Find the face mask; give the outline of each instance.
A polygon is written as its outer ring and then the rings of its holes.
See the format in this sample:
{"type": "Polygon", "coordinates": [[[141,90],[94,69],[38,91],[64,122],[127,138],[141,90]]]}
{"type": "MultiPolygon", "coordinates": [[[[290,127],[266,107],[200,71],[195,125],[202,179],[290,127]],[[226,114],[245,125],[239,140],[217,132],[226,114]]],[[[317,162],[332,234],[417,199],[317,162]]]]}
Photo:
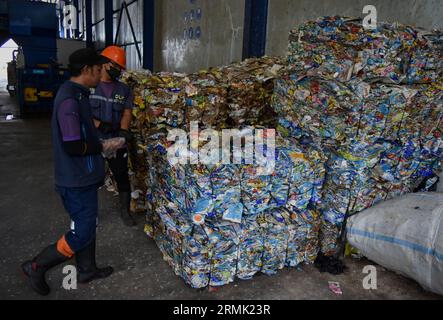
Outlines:
{"type": "Polygon", "coordinates": [[[116,81],[121,75],[122,71],[116,68],[111,66],[111,67],[107,72],[110,77],[112,81],[116,81]]]}

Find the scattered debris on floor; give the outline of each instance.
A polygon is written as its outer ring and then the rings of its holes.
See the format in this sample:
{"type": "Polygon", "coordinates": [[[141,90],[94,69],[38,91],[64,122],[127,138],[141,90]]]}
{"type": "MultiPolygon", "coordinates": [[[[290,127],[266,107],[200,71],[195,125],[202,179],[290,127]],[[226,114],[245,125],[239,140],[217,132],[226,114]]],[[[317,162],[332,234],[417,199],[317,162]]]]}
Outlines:
{"type": "Polygon", "coordinates": [[[340,283],[338,282],[329,281],[328,283],[330,291],[337,295],[341,295],[343,294],[342,290],[340,286],[340,283]]]}

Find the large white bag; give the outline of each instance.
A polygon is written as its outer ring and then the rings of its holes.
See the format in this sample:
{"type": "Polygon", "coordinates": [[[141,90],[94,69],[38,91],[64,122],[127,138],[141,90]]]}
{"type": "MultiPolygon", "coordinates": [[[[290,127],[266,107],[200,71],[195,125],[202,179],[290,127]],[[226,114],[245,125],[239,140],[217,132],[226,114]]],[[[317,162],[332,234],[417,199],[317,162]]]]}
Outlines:
{"type": "Polygon", "coordinates": [[[350,244],[360,250],[364,256],[386,268],[397,272],[415,280],[428,290],[443,295],[443,193],[418,193],[408,195],[381,203],[354,216],[349,219],[347,228],[348,240],[350,244]]]}

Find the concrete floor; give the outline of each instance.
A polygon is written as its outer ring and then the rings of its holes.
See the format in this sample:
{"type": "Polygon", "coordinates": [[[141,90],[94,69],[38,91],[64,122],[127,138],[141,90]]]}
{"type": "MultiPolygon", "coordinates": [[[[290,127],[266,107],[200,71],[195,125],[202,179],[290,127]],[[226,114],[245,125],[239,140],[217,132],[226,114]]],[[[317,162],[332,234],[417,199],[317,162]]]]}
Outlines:
{"type": "Polygon", "coordinates": [[[117,199],[103,189],[100,193],[100,224],[98,234],[98,262],[112,265],[117,271],[109,278],[69,291],[62,289],[63,274],[60,266],[49,272],[49,282],[53,290],[49,297],[44,298],[37,295],[28,287],[19,267],[21,262],[32,257],[40,250],[60,237],[68,228],[69,220],[54,189],[50,135],[50,124],[48,119],[40,119],[5,121],[3,114],[16,110],[6,94],[0,95],[0,148],[2,155],[0,161],[0,299],[183,299],[195,300],[202,299],[324,299],[338,300],[349,299],[442,299],[442,297],[425,292],[417,283],[377,266],[378,276],[378,290],[369,291],[362,288],[363,268],[369,261],[347,260],[348,272],[339,276],[319,273],[313,266],[303,266],[300,271],[286,269],[271,277],[260,275],[249,281],[237,281],[214,292],[191,289],[175,275],[163,259],[154,242],[143,234],[143,216],[138,216],[139,226],[132,228],[124,227],[120,222],[116,209],[117,199]],[[340,282],[344,294],[338,297],[328,289],[328,281],[340,282]]]}

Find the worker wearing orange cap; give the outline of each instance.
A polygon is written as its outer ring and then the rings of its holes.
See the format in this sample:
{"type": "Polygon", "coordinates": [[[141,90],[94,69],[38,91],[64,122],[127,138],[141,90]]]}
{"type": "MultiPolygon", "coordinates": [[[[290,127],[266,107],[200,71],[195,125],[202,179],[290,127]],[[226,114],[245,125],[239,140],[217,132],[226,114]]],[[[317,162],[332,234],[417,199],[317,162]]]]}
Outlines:
{"type": "MultiPolygon", "coordinates": [[[[98,130],[101,139],[106,139],[118,137],[124,137],[129,144],[132,138],[130,131],[130,127],[132,119],[133,98],[133,94],[130,88],[119,81],[122,71],[126,69],[126,55],[124,49],[117,46],[109,46],[100,54],[109,61],[103,65],[101,80],[97,87],[90,96],[91,105],[94,118],[94,123],[98,130]]],[[[116,181],[119,193],[120,207],[120,215],[125,225],[132,226],[136,224],[130,212],[131,191],[128,173],[128,150],[127,145],[118,151],[115,158],[107,159],[109,166],[116,181]]]]}

